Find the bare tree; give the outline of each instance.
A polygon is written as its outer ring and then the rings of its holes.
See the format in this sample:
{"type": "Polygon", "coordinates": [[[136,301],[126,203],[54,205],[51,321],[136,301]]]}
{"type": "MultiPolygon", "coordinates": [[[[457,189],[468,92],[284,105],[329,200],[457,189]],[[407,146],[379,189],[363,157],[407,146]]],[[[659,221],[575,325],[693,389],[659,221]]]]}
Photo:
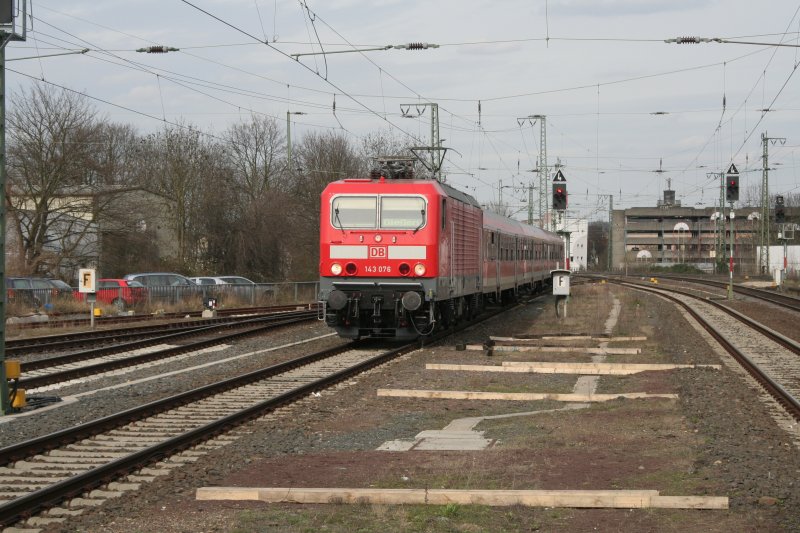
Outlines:
{"type": "Polygon", "coordinates": [[[285,137],[280,126],[274,118],[252,115],[249,123],[233,124],[226,132],[228,159],[235,170],[234,175],[235,183],[246,199],[254,201],[262,197],[265,193],[279,185],[285,169],[285,159],[282,150],[285,144],[285,137]]]}
{"type": "Polygon", "coordinates": [[[96,254],[93,198],[97,188],[88,169],[93,167],[92,152],[99,139],[99,123],[95,111],[84,97],[66,90],[54,91],[42,85],[36,85],[13,100],[8,119],[9,146],[8,153],[8,194],[7,201],[10,251],[16,254],[16,266],[20,274],[41,274],[57,275],[60,271],[91,260],[96,254]]]}
{"type": "Polygon", "coordinates": [[[360,163],[359,174],[364,175],[368,175],[375,166],[374,162],[375,158],[397,156],[409,157],[413,155],[409,149],[410,144],[393,134],[391,130],[370,133],[363,137],[359,145],[359,150],[358,154],[361,161],[360,163]]]}
{"type": "Polygon", "coordinates": [[[201,132],[188,126],[165,127],[160,133],[148,135],[142,142],[142,166],[139,178],[142,189],[152,193],[159,199],[163,218],[169,226],[173,243],[172,250],[162,251],[162,255],[170,257],[175,268],[190,272],[198,267],[196,262],[205,249],[198,241],[199,219],[203,198],[203,185],[209,183],[208,176],[215,169],[220,158],[218,148],[201,132]]]}
{"type": "Polygon", "coordinates": [[[292,253],[286,260],[291,262],[286,266],[296,279],[308,279],[318,276],[319,238],[319,207],[321,193],[328,183],[337,180],[361,175],[362,161],[353,146],[343,134],[329,132],[325,134],[312,133],[306,134],[296,148],[297,160],[302,168],[291,176],[292,180],[291,187],[293,203],[290,222],[283,235],[293,243],[291,247],[292,253]]]}

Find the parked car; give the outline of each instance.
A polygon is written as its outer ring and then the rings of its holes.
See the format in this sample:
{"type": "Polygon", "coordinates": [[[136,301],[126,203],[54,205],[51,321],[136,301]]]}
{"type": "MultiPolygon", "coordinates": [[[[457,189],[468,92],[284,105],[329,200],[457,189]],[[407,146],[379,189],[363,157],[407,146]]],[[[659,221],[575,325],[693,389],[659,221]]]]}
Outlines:
{"type": "Polygon", "coordinates": [[[152,272],[150,273],[141,273],[127,274],[123,279],[127,281],[135,281],[140,283],[147,288],[150,299],[176,303],[196,298],[202,296],[203,292],[202,288],[185,276],[176,273],[164,272],[152,272]]]}
{"type": "Polygon", "coordinates": [[[57,295],[58,299],[64,300],[68,300],[72,299],[73,292],[73,288],[69,284],[62,280],[51,278],[47,280],[55,287],[57,291],[57,295]]]}
{"type": "Polygon", "coordinates": [[[7,301],[10,305],[17,303],[30,306],[38,309],[40,306],[51,304],[58,295],[60,291],[48,279],[31,277],[6,277],[7,301]]]}
{"type": "MultiPolygon", "coordinates": [[[[97,280],[97,287],[96,298],[97,302],[116,306],[120,311],[147,301],[148,295],[147,288],[139,282],[134,280],[104,278],[97,280]]],[[[74,293],[75,298],[81,301],[85,301],[86,293],[82,293],[76,290],[74,293]]]]}
{"type": "Polygon", "coordinates": [[[253,304],[260,303],[266,303],[267,300],[273,300],[276,292],[276,286],[273,284],[256,283],[246,278],[239,276],[220,276],[215,278],[233,286],[228,290],[240,298],[248,301],[253,304]]]}
{"type": "Polygon", "coordinates": [[[198,285],[223,285],[229,283],[218,277],[210,277],[207,276],[203,277],[194,277],[188,278],[198,285]]]}

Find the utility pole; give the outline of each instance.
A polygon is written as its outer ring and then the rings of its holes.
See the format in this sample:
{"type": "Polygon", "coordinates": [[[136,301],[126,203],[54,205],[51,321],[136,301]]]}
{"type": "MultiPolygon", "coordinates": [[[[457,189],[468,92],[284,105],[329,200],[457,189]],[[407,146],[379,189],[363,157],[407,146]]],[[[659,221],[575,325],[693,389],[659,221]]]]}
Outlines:
{"type": "Polygon", "coordinates": [[[25,41],[26,37],[27,8],[27,1],[22,0],[22,34],[16,34],[14,3],[10,1],[0,1],[0,416],[11,413],[12,408],[7,376],[5,350],[5,321],[6,309],[5,266],[6,216],[5,206],[6,202],[6,149],[5,145],[6,121],[5,116],[6,112],[5,97],[6,93],[5,74],[5,66],[6,62],[5,53],[6,45],[11,41],[25,41]]]}
{"type": "Polygon", "coordinates": [[[720,180],[719,214],[716,221],[717,234],[717,238],[715,241],[715,247],[718,251],[715,255],[715,272],[719,261],[725,261],[726,256],[724,224],[725,226],[725,197],[724,174],[723,172],[718,173],[720,180]]]}
{"type": "Polygon", "coordinates": [[[528,216],[527,223],[532,226],[533,224],[533,192],[534,188],[532,183],[528,185],[528,216]]]}
{"type": "Polygon", "coordinates": [[[290,115],[304,115],[307,113],[301,112],[292,112],[287,110],[286,117],[287,122],[286,125],[287,151],[287,166],[290,170],[290,172],[294,173],[294,168],[292,163],[291,142],[291,122],[290,115]]]}
{"type": "Polygon", "coordinates": [[[768,174],[769,170],[768,163],[768,146],[770,141],[774,145],[778,142],[785,144],[786,138],[769,138],[766,132],[761,135],[762,143],[762,159],[763,163],[761,197],[761,208],[760,229],[759,234],[760,240],[759,263],[759,270],[761,274],[769,273],[770,218],[770,206],[769,195],[768,174]]]}
{"type": "MultiPolygon", "coordinates": [[[[525,117],[517,118],[517,122],[520,127],[527,122],[533,127],[537,120],[540,125],[540,142],[538,166],[539,182],[539,213],[540,227],[546,228],[545,216],[549,212],[548,191],[547,145],[546,142],[546,116],[538,114],[525,117]]],[[[532,199],[532,191],[529,198],[532,199]]]]}
{"type": "Polygon", "coordinates": [[[613,194],[609,194],[609,232],[607,256],[608,267],[607,268],[609,273],[611,272],[612,262],[612,253],[613,231],[613,194]]]}
{"type": "Polygon", "coordinates": [[[447,148],[441,146],[439,121],[438,104],[434,103],[419,103],[415,104],[400,104],[402,116],[408,118],[415,118],[421,116],[424,112],[426,107],[431,109],[431,134],[429,146],[409,147],[411,151],[432,174],[433,178],[437,180],[441,180],[441,167],[447,148]],[[425,151],[429,153],[429,162],[418,155],[416,151],[425,151]],[[411,106],[415,107],[416,115],[411,114],[411,106]]]}

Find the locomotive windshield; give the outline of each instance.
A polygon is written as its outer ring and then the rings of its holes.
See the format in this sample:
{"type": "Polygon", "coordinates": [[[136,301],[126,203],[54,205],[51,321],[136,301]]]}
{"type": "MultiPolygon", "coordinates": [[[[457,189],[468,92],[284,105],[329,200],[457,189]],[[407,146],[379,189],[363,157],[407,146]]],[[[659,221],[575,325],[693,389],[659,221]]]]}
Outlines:
{"type": "Polygon", "coordinates": [[[377,198],[373,196],[363,196],[351,197],[341,196],[333,199],[331,214],[333,226],[337,228],[359,228],[374,229],[376,226],[377,214],[377,198]]]}
{"type": "Polygon", "coordinates": [[[417,230],[423,226],[426,220],[425,200],[421,197],[387,196],[381,196],[379,201],[378,196],[339,196],[333,199],[331,207],[331,224],[336,228],[378,229],[417,230]]]}
{"type": "Polygon", "coordinates": [[[418,229],[425,223],[425,203],[423,198],[417,197],[381,197],[381,207],[380,226],[384,229],[418,229]]]}

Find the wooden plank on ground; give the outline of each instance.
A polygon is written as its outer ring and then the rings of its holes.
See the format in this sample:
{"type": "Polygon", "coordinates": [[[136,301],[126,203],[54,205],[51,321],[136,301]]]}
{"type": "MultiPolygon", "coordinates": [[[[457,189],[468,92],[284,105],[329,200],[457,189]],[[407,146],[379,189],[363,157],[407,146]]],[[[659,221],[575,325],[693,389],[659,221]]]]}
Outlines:
{"type": "Polygon", "coordinates": [[[678,394],[649,394],[644,392],[601,394],[549,393],[510,393],[475,391],[412,390],[408,389],[377,389],[377,395],[383,397],[393,397],[439,399],[474,400],[536,401],[547,400],[570,402],[601,402],[610,401],[618,398],[635,399],[651,398],[672,399],[678,399],[678,394]]]}
{"type": "Polygon", "coordinates": [[[539,337],[512,337],[490,336],[489,339],[496,342],[512,342],[522,344],[534,344],[538,341],[545,340],[557,341],[558,340],[592,340],[604,342],[615,342],[644,341],[648,340],[646,336],[611,336],[607,337],[603,336],[578,335],[552,336],[544,335],[539,337]]]}
{"type": "Polygon", "coordinates": [[[502,366],[492,365],[437,364],[426,364],[426,370],[440,370],[486,372],[536,373],[547,374],[607,375],[629,375],[647,371],[662,371],[687,368],[705,368],[720,369],[721,365],[666,364],[601,363],[573,363],[551,362],[503,362],[502,366]]]}
{"type": "Polygon", "coordinates": [[[551,346],[505,345],[488,346],[473,344],[468,344],[465,349],[473,351],[482,351],[488,349],[496,352],[498,351],[509,352],[518,351],[558,353],[567,352],[580,352],[588,354],[601,355],[630,355],[641,354],[641,348],[602,348],[580,347],[551,346]]]}
{"type": "Polygon", "coordinates": [[[454,503],[466,505],[506,506],[519,505],[542,507],[606,508],[655,508],[728,509],[728,497],[700,496],[660,496],[656,490],[548,490],[412,489],[348,488],[263,488],[241,487],[200,487],[196,493],[196,499],[204,501],[223,500],[250,500],[274,503],[327,504],[421,504],[444,505],[454,503]]]}

